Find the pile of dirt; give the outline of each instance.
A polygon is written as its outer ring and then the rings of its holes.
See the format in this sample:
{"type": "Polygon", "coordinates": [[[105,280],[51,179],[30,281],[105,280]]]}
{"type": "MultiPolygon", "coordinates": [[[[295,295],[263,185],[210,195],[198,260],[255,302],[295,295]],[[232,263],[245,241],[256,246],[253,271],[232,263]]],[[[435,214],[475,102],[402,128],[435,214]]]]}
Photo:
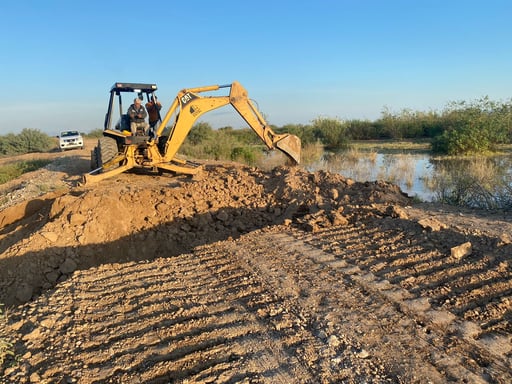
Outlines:
{"type": "Polygon", "coordinates": [[[196,177],[125,174],[91,185],[76,185],[81,167],[87,166],[84,158],[68,171],[65,166],[47,169],[74,186],[34,197],[31,192],[3,209],[0,216],[0,302],[8,306],[8,322],[0,322],[0,332],[13,344],[16,359],[8,358],[3,368],[4,382],[37,383],[180,383],[231,382],[330,383],[339,382],[404,383],[487,382],[506,383],[512,381],[512,262],[512,218],[509,212],[479,212],[425,204],[415,204],[397,186],[380,181],[362,183],[323,171],[311,173],[299,168],[278,167],[269,171],[237,164],[208,163],[196,177]]]}
{"type": "Polygon", "coordinates": [[[65,194],[54,193],[5,209],[2,216],[0,286],[0,301],[9,305],[22,303],[68,277],[77,269],[85,269],[103,264],[152,259],[158,257],[167,257],[189,252],[196,246],[230,238],[270,225],[294,223],[312,231],[352,219],[362,205],[382,203],[404,205],[410,201],[396,186],[382,182],[356,183],[341,176],[323,172],[311,173],[295,168],[277,168],[270,172],[238,165],[208,165],[202,173],[193,180],[187,177],[152,177],[128,174],[92,187],[78,187],[65,194]]]}

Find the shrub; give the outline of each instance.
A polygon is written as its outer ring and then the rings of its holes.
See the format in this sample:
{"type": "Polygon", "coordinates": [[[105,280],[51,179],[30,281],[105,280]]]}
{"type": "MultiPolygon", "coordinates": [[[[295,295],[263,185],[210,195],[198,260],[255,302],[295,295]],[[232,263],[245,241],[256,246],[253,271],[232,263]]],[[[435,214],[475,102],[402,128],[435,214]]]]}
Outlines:
{"type": "Polygon", "coordinates": [[[313,121],[313,129],[316,137],[318,137],[324,145],[325,145],[326,149],[337,150],[343,149],[348,147],[348,143],[347,124],[337,119],[327,118],[318,118],[313,121]]]}
{"type": "Polygon", "coordinates": [[[275,133],[287,133],[295,135],[299,137],[303,146],[310,144],[314,144],[319,140],[315,135],[314,131],[313,126],[309,125],[297,124],[287,124],[280,128],[276,128],[275,133]]]}
{"type": "Polygon", "coordinates": [[[54,147],[55,143],[54,139],[38,130],[25,128],[18,134],[13,134],[11,133],[6,135],[0,136],[0,154],[5,155],[12,155],[36,152],[44,152],[48,151],[54,147]]]}
{"type": "Polygon", "coordinates": [[[187,140],[193,145],[197,145],[201,144],[206,141],[212,136],[213,130],[210,124],[206,122],[201,122],[194,125],[187,136],[187,140]]]}
{"type": "Polygon", "coordinates": [[[487,97],[486,97],[470,103],[463,102],[452,102],[447,110],[443,115],[445,129],[442,134],[433,139],[432,150],[437,153],[441,153],[453,155],[477,154],[495,150],[496,144],[502,143],[506,143],[510,141],[509,133],[510,127],[510,105],[490,101],[487,97]]]}
{"type": "Polygon", "coordinates": [[[259,159],[263,154],[261,150],[254,147],[244,146],[242,147],[234,147],[231,152],[231,160],[243,163],[249,165],[255,165],[259,159]]]}

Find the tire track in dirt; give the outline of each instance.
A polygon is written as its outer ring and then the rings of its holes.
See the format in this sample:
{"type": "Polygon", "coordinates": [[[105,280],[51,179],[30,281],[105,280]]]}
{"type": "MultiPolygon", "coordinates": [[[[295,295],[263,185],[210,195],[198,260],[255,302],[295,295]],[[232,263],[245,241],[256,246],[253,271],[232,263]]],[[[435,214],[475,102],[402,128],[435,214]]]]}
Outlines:
{"type": "Polygon", "coordinates": [[[158,259],[152,262],[108,265],[77,272],[68,280],[58,285],[56,290],[40,297],[22,314],[11,313],[11,317],[21,317],[12,329],[32,328],[24,338],[26,349],[23,354],[38,377],[55,382],[62,380],[77,380],[81,383],[115,382],[119,383],[142,382],[146,383],[187,382],[218,382],[250,380],[254,382],[270,381],[285,383],[314,382],[310,373],[287,353],[278,337],[267,337],[276,331],[260,321],[256,311],[269,311],[267,307],[275,304],[272,297],[252,275],[238,267],[228,255],[205,249],[196,254],[186,254],[168,259],[158,259]],[[28,316],[38,321],[27,322],[22,319],[28,316]]]}
{"type": "MultiPolygon", "coordinates": [[[[439,310],[437,321],[430,321],[420,297],[378,276],[352,263],[349,256],[334,252],[325,244],[324,233],[309,233],[293,229],[293,237],[278,227],[270,227],[230,240],[199,246],[192,253],[150,261],[107,264],[76,273],[27,305],[13,310],[11,329],[22,333],[24,366],[35,380],[74,380],[81,383],[252,382],[302,383],[361,382],[443,383],[447,381],[478,383],[493,381],[505,383],[511,377],[507,367],[487,359],[483,347],[473,351],[475,343],[465,346],[451,335],[447,326],[454,318],[442,323],[439,310]]],[[[358,236],[364,239],[365,229],[357,230],[347,226],[330,228],[330,239],[338,233],[354,251],[358,236]]]]}
{"type": "MultiPolygon", "coordinates": [[[[472,255],[461,261],[449,256],[450,243],[446,243],[446,234],[442,237],[434,233],[415,234],[398,225],[392,225],[385,231],[381,222],[373,224],[369,220],[363,225],[358,223],[341,227],[335,227],[310,235],[298,234],[299,239],[334,256],[345,272],[352,279],[373,293],[379,293],[397,305],[401,312],[407,314],[429,334],[422,337],[441,351],[460,354],[466,368],[477,373],[482,372],[490,378],[504,383],[512,380],[512,344],[508,335],[499,331],[510,332],[510,314],[507,310],[511,297],[512,280],[510,271],[504,266],[507,250],[503,249],[491,256],[478,253],[478,242],[490,239],[471,238],[476,247],[472,255]],[[499,309],[500,302],[505,304],[499,309]]],[[[460,244],[457,234],[453,234],[453,245],[460,244]]]]}

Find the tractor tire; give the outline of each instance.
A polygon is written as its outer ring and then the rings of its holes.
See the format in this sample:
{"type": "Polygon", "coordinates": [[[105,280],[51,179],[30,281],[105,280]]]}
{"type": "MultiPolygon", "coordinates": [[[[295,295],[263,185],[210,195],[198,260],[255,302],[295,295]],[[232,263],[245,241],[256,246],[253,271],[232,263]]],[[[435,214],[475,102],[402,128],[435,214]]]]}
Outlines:
{"type": "Polygon", "coordinates": [[[158,140],[157,146],[161,155],[164,156],[165,154],[165,147],[167,142],[169,138],[168,136],[160,136],[158,140]]]}
{"type": "Polygon", "coordinates": [[[98,163],[98,167],[102,167],[106,163],[114,158],[118,153],[118,148],[116,140],[110,137],[101,137],[98,142],[97,151],[98,163]]]}
{"type": "Polygon", "coordinates": [[[92,151],[91,149],[91,161],[90,166],[91,170],[95,170],[99,168],[99,160],[98,151],[98,147],[94,147],[92,151]]]}

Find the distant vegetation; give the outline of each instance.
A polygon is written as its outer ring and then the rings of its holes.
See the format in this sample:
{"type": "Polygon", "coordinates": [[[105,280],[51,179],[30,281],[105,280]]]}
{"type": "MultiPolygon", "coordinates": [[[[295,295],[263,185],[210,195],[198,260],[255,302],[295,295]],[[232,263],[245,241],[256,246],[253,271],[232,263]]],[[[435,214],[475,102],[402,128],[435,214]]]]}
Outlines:
{"type": "MultiPolygon", "coordinates": [[[[309,124],[288,124],[281,127],[272,126],[275,133],[290,133],[299,136],[305,149],[311,146],[316,150],[319,144],[328,150],[335,151],[347,149],[352,141],[383,140],[407,140],[428,142],[433,153],[451,155],[483,154],[494,151],[499,144],[512,144],[512,102],[497,102],[485,97],[471,102],[462,101],[449,103],[442,111],[414,111],[406,109],[399,112],[393,112],[386,108],[382,111],[380,118],[374,121],[366,120],[343,120],[335,118],[318,117],[309,124]]],[[[201,121],[193,127],[180,152],[196,157],[205,157],[220,160],[242,160],[252,164],[262,155],[263,144],[250,128],[240,129],[226,127],[215,130],[207,123],[201,121]]],[[[0,155],[12,155],[22,153],[47,151],[55,145],[54,140],[46,134],[34,129],[24,129],[19,135],[9,134],[0,137],[0,155]]],[[[95,129],[84,136],[91,138],[102,137],[102,129],[95,129]]]]}
{"type": "MultiPolygon", "coordinates": [[[[288,133],[297,135],[302,141],[302,162],[306,164],[319,160],[327,149],[333,156],[339,156],[348,161],[361,147],[367,157],[379,149],[388,148],[390,142],[401,150],[406,143],[408,149],[429,150],[434,154],[455,156],[466,155],[489,155],[504,145],[512,145],[512,101],[497,102],[485,97],[474,101],[451,102],[441,111],[414,111],[406,109],[394,113],[386,107],[376,121],[363,120],[344,120],[336,118],[318,117],[309,124],[287,124],[281,127],[271,126],[277,134],[288,133]]],[[[482,206],[487,208],[512,207],[510,168],[480,157],[472,163],[465,163],[462,171],[457,173],[438,164],[439,171],[436,180],[432,181],[441,201],[457,205],[482,206]],[[496,174],[498,179],[490,177],[496,174]]],[[[179,152],[190,158],[220,160],[230,160],[267,168],[283,163],[278,157],[266,156],[266,147],[251,128],[235,129],[229,126],[214,130],[209,123],[201,122],[193,126],[179,152]]],[[[55,139],[35,129],[24,129],[18,134],[0,135],[0,156],[10,156],[32,152],[45,152],[56,148],[55,139]]],[[[0,184],[15,178],[24,173],[44,166],[49,162],[42,160],[9,163],[0,167],[0,184]]],[[[102,137],[103,129],[96,129],[84,135],[89,138],[102,137]]],[[[392,175],[385,175],[390,181],[392,175]]],[[[404,168],[396,166],[396,171],[404,168]]]]}
{"type": "Polygon", "coordinates": [[[8,156],[26,153],[41,152],[46,152],[55,147],[56,143],[54,139],[46,134],[36,129],[31,129],[25,128],[18,134],[10,133],[6,135],[0,135],[0,155],[6,155],[8,156]]]}
{"type": "Polygon", "coordinates": [[[103,129],[95,129],[87,133],[83,134],[84,137],[89,138],[99,138],[103,136],[103,129]]]}
{"type": "Polygon", "coordinates": [[[499,144],[512,144],[512,102],[495,102],[486,97],[470,102],[452,102],[441,112],[431,111],[427,112],[413,111],[405,109],[396,114],[385,108],[380,118],[375,121],[363,120],[350,120],[342,121],[335,119],[317,119],[310,125],[285,125],[282,130],[295,134],[301,138],[305,145],[319,140],[326,148],[335,149],[344,149],[349,142],[355,140],[430,140],[432,152],[437,154],[456,155],[481,154],[494,151],[499,144]]]}

